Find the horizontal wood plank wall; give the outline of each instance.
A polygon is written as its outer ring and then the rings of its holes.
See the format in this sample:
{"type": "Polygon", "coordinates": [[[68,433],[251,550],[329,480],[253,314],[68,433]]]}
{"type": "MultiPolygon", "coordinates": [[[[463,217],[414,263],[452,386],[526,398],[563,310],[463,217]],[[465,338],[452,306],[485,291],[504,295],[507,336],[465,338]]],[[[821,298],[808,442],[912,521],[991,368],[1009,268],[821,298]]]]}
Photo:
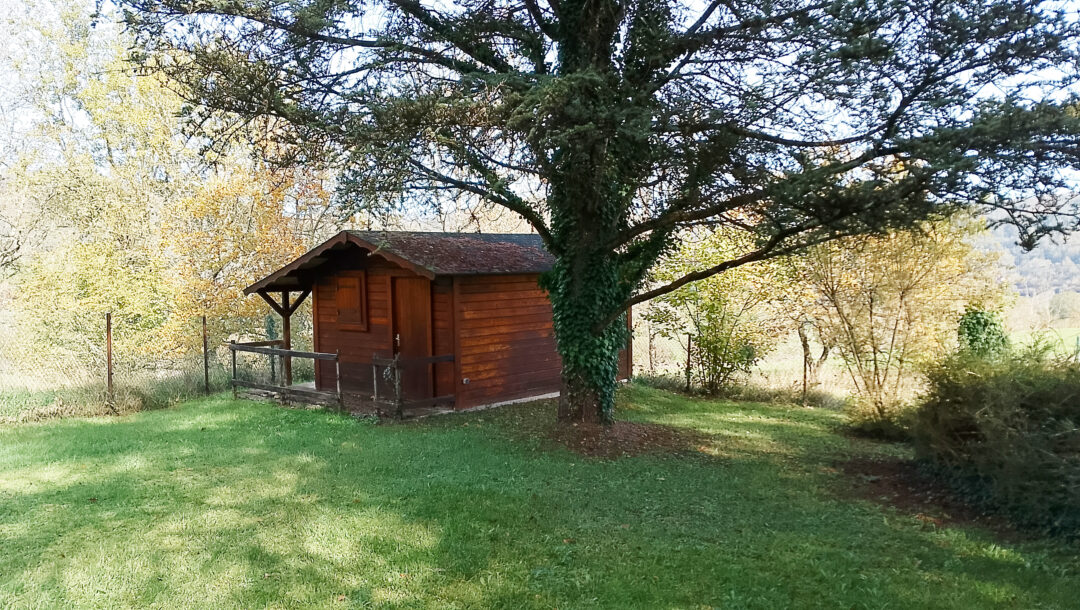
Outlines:
{"type": "MultiPolygon", "coordinates": [[[[390,311],[390,277],[416,275],[378,257],[367,257],[366,252],[358,250],[336,262],[334,267],[325,269],[315,286],[315,308],[318,348],[325,352],[340,352],[342,391],[369,398],[372,388],[371,356],[375,353],[389,357],[393,351],[390,311]],[[360,271],[366,272],[366,291],[368,322],[366,331],[344,330],[338,326],[336,295],[336,277],[353,275],[360,271]]],[[[330,389],[334,388],[333,369],[324,365],[317,376],[317,388],[330,389]]]]}
{"type": "MultiPolygon", "coordinates": [[[[452,277],[438,277],[432,283],[432,356],[450,355],[455,353],[454,326],[453,291],[452,277]]],[[[434,396],[454,395],[456,386],[454,362],[442,362],[434,364],[434,396]]]]}
{"type": "Polygon", "coordinates": [[[509,275],[505,276],[460,276],[453,278],[456,285],[453,292],[458,348],[457,408],[465,408],[558,391],[560,386],[561,362],[555,348],[551,305],[545,292],[538,287],[538,275],[509,275]]]}

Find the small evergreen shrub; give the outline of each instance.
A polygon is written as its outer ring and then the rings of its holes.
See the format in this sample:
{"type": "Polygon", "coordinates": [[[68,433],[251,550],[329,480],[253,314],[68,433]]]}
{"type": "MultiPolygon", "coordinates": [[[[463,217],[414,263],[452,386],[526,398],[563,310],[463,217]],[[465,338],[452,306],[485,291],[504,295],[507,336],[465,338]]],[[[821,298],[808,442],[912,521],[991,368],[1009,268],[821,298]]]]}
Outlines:
{"type": "Polygon", "coordinates": [[[1009,350],[1009,341],[1003,325],[996,314],[976,308],[968,307],[958,323],[958,340],[961,351],[980,358],[994,358],[1004,356],[1009,350]]]}
{"type": "Polygon", "coordinates": [[[929,391],[915,414],[912,431],[918,455],[955,484],[959,490],[985,505],[1007,513],[1020,524],[1074,537],[1080,536],[1080,364],[1064,360],[1049,360],[1043,353],[1007,354],[994,360],[962,351],[928,372],[929,391]]]}

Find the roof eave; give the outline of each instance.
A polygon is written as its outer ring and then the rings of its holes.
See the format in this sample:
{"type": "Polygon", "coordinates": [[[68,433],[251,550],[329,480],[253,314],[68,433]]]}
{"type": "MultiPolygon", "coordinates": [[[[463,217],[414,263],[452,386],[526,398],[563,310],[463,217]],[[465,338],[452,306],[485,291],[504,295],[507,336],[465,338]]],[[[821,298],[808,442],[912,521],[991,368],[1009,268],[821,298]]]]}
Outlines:
{"type": "MultiPolygon", "coordinates": [[[[435,272],[392,253],[381,249],[378,245],[359,238],[346,230],[340,232],[316,247],[262,279],[246,287],[243,292],[246,296],[262,291],[281,290],[280,286],[268,288],[291,274],[303,269],[305,264],[309,263],[324,253],[349,243],[368,250],[370,255],[377,255],[391,262],[432,280],[437,276],[435,272]]],[[[302,290],[308,287],[298,285],[295,290],[302,290]]]]}
{"type": "Polygon", "coordinates": [[[390,252],[383,250],[378,244],[361,239],[348,231],[344,231],[348,236],[350,242],[369,250],[369,255],[377,255],[391,262],[431,280],[435,279],[437,275],[434,271],[390,252]]]}

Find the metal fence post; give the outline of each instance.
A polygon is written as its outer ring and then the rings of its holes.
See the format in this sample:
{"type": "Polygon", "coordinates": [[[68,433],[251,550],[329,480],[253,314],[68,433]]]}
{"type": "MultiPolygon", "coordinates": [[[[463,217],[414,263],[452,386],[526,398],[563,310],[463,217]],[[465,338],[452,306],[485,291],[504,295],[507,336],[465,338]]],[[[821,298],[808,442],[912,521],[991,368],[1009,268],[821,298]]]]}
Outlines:
{"type": "Polygon", "coordinates": [[[206,316],[202,315],[202,330],[203,352],[204,378],[204,389],[206,394],[209,395],[210,391],[209,372],[209,353],[208,344],[207,321],[206,316]]]}
{"type": "Polygon", "coordinates": [[[237,366],[236,359],[235,340],[230,340],[231,365],[232,387],[234,400],[238,398],[236,381],[237,377],[237,366]]]}
{"type": "Polygon", "coordinates": [[[688,334],[687,337],[687,351],[686,374],[686,385],[685,390],[688,394],[691,390],[691,358],[692,340],[692,336],[688,334]]]}
{"type": "Polygon", "coordinates": [[[399,421],[403,416],[403,403],[401,377],[400,354],[396,354],[393,361],[394,379],[395,403],[396,417],[399,421]]]}
{"type": "Polygon", "coordinates": [[[115,400],[113,380],[113,355],[112,332],[112,327],[111,312],[106,312],[106,348],[107,382],[107,402],[110,407],[115,407],[115,400]]]}
{"type": "Polygon", "coordinates": [[[337,350],[335,360],[334,358],[335,365],[336,387],[338,398],[338,403],[339,411],[344,411],[344,401],[341,386],[340,357],[340,350],[337,350]]]}

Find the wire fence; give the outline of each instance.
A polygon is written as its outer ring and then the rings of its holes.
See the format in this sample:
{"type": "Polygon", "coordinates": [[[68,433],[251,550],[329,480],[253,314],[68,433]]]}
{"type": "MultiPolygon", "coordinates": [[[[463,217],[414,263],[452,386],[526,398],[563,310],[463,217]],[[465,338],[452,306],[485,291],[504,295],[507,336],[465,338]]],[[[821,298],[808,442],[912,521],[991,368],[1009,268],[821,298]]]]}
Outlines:
{"type": "MultiPolygon", "coordinates": [[[[31,421],[55,417],[119,414],[168,406],[182,400],[232,389],[229,342],[280,340],[277,318],[207,319],[199,316],[172,323],[169,342],[161,339],[157,328],[148,331],[146,321],[103,313],[87,315],[73,328],[42,329],[34,325],[32,336],[24,336],[13,318],[0,311],[0,424],[31,421]]],[[[649,334],[648,327],[638,320],[635,326],[635,375],[665,376],[681,382],[685,376],[686,344],[649,334]]],[[[798,390],[801,379],[801,355],[796,344],[789,339],[757,367],[746,383],[763,389],[798,390]]],[[[255,353],[237,353],[237,379],[255,384],[278,385],[282,377],[279,358],[255,353]]],[[[835,359],[821,371],[820,379],[813,389],[843,397],[851,393],[840,362],[835,359]]],[[[293,318],[292,349],[314,351],[310,310],[301,310],[293,318]]],[[[309,359],[292,359],[292,383],[301,385],[315,379],[315,363],[309,359]]]]}
{"type": "MultiPolygon", "coordinates": [[[[157,347],[141,329],[137,320],[123,319],[105,313],[91,318],[79,334],[79,340],[60,342],[49,336],[24,337],[18,334],[13,325],[0,324],[0,424],[33,421],[56,417],[119,414],[168,406],[182,400],[224,391],[231,387],[231,358],[228,346],[229,341],[277,339],[270,321],[262,328],[246,333],[215,331],[222,326],[201,316],[187,321],[173,334],[179,336],[184,349],[157,347]]],[[[253,382],[270,383],[281,374],[274,358],[255,354],[240,354],[237,363],[237,378],[253,382]]],[[[314,379],[313,363],[297,360],[293,366],[293,379],[301,382],[314,379]]],[[[310,335],[301,323],[293,339],[294,348],[303,348],[310,343],[310,335]]]]}

